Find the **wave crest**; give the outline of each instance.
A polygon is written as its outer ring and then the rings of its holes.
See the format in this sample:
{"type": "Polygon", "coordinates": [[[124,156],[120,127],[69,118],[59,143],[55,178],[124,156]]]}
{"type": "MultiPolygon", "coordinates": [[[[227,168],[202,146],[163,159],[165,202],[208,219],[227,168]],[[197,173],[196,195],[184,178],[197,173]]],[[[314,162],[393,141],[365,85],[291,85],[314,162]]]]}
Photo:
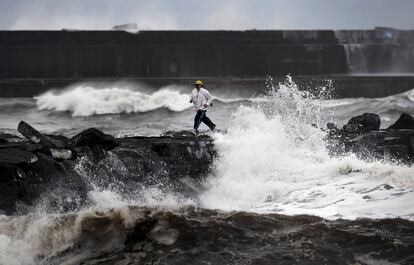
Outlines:
{"type": "Polygon", "coordinates": [[[100,89],[89,86],[81,86],[83,85],[57,92],[55,91],[49,91],[35,98],[37,107],[40,110],[66,111],[71,112],[72,116],[88,116],[100,114],[135,113],[152,111],[161,108],[168,108],[170,111],[179,112],[191,107],[188,94],[183,94],[173,88],[175,86],[169,86],[161,89],[151,94],[129,89],[116,87],[104,88],[100,89]]]}

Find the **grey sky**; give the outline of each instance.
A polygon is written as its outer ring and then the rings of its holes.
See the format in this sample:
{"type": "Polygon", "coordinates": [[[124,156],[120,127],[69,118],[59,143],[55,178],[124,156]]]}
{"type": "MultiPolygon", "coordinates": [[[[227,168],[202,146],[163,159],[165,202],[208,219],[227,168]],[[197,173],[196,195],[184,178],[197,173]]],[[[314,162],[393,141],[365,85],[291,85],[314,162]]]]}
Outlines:
{"type": "Polygon", "coordinates": [[[114,24],[137,23],[140,29],[179,29],[183,30],[198,29],[231,29],[235,30],[246,29],[364,29],[382,26],[404,29],[414,29],[414,0],[255,0],[213,0],[207,1],[185,0],[22,0],[0,0],[0,29],[60,29],[65,28],[88,29],[111,29],[114,24]]]}

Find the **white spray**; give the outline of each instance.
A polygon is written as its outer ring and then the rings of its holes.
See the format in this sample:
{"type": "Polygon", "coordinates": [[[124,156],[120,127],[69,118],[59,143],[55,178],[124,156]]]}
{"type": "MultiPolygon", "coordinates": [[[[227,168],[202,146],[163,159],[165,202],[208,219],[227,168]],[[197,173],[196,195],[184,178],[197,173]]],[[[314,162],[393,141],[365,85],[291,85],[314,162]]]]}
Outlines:
{"type": "Polygon", "coordinates": [[[273,87],[266,102],[253,107],[241,106],[234,114],[229,126],[228,133],[223,135],[217,134],[215,142],[220,157],[215,162],[215,175],[207,180],[208,191],[200,196],[202,207],[229,210],[237,210],[267,212],[277,212],[289,214],[311,214],[331,218],[354,218],[362,216],[390,217],[401,216],[408,218],[414,212],[412,203],[414,196],[412,190],[414,186],[414,172],[412,168],[378,162],[374,163],[363,162],[352,156],[343,158],[333,158],[329,156],[323,140],[325,133],[311,124],[320,124],[324,122],[319,100],[315,100],[311,93],[301,92],[289,76],[286,82],[273,87]],[[390,195],[398,188],[403,195],[397,197],[390,195]],[[393,191],[382,188],[385,184],[395,185],[393,191]],[[378,200],[370,199],[377,196],[378,200]]]}
{"type": "Polygon", "coordinates": [[[40,96],[35,98],[39,110],[70,111],[73,116],[88,116],[96,114],[134,113],[139,112],[145,112],[155,110],[159,108],[166,108],[174,112],[182,111],[190,107],[189,96],[181,93],[173,86],[163,88],[151,94],[148,94],[141,91],[133,90],[121,87],[112,87],[99,89],[91,86],[77,86],[77,87],[66,89],[62,91],[50,91],[40,96]]]}

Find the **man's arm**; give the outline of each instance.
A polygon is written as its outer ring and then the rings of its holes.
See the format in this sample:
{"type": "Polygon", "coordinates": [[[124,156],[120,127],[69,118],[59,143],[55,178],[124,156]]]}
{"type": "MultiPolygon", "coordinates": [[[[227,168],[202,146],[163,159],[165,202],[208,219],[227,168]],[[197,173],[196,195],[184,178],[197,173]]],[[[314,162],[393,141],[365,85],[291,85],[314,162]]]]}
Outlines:
{"type": "Polygon", "coordinates": [[[204,89],[203,88],[203,93],[206,98],[207,98],[207,102],[204,105],[205,107],[210,106],[213,100],[213,99],[208,90],[204,89]]]}

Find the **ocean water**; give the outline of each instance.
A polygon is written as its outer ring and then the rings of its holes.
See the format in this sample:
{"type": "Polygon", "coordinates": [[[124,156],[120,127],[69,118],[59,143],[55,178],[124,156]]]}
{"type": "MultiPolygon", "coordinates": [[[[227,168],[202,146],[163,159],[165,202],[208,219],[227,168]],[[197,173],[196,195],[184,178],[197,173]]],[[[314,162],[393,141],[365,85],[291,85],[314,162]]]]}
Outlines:
{"type": "MultiPolygon", "coordinates": [[[[403,111],[414,115],[414,90],[383,98],[329,99],[330,87],[318,87],[312,92],[301,91],[289,75],[283,84],[270,84],[259,94],[245,92],[237,94],[213,88],[214,105],[207,113],[222,131],[212,133],[218,154],[209,177],[200,185],[204,188],[194,198],[152,188],[139,196],[126,198],[113,186],[110,190],[104,189],[79,165],[79,172],[93,184],[94,189],[88,193],[93,205],[68,213],[51,213],[41,204],[29,214],[21,216],[0,216],[0,264],[139,264],[195,264],[261,264],[306,262],[314,264],[410,264],[414,259],[414,171],[413,167],[385,162],[369,162],[360,160],[351,154],[345,157],[330,157],[323,140],[326,133],[315,126],[323,127],[329,120],[341,126],[353,116],[369,111],[380,114],[383,128],[393,123],[403,111]],[[144,236],[140,245],[129,243],[137,234],[137,228],[144,236]],[[322,235],[326,236],[329,246],[317,240],[322,235]],[[344,237],[353,239],[354,245],[348,246],[344,237]]],[[[51,91],[33,98],[0,99],[1,132],[15,133],[18,122],[23,119],[43,132],[71,136],[84,129],[94,127],[118,137],[129,135],[158,135],[164,131],[190,129],[195,112],[188,101],[191,88],[175,86],[162,87],[155,91],[135,86],[123,87],[115,84],[99,87],[79,84],[60,91],[51,91]]]]}

